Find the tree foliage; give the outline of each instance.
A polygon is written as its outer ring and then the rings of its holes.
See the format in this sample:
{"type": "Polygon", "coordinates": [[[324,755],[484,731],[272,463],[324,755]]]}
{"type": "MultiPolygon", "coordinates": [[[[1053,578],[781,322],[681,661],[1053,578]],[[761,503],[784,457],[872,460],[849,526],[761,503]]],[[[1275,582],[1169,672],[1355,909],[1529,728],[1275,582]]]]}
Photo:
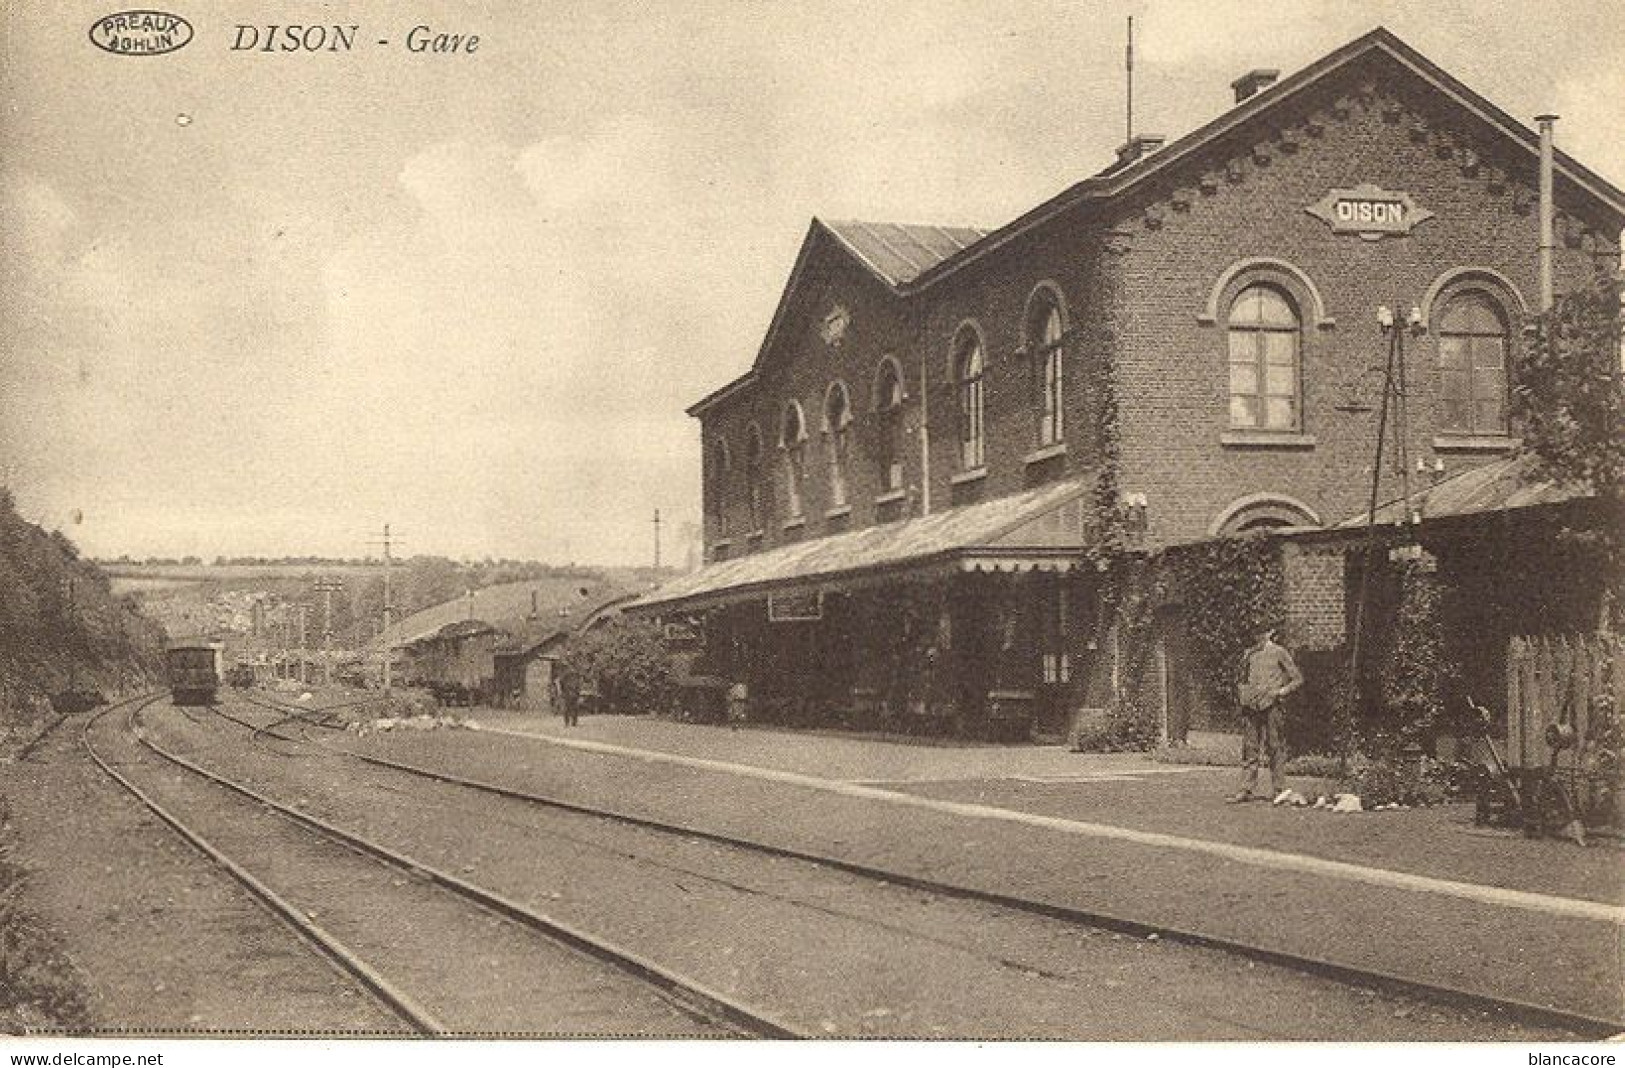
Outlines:
{"type": "Polygon", "coordinates": [[[158,677],[164,636],[161,629],[124,599],[113,596],[108,577],[94,564],[81,558],[76,546],[58,531],[46,531],[18,516],[11,493],[0,487],[0,738],[36,713],[45,696],[74,686],[113,690],[137,685],[158,677]]]}
{"type": "Polygon", "coordinates": [[[1621,286],[1618,278],[1605,278],[1582,290],[1563,296],[1537,326],[1533,343],[1524,348],[1517,371],[1514,402],[1526,451],[1536,456],[1541,473],[1564,483],[1587,483],[1600,495],[1618,500],[1625,485],[1625,390],[1622,386],[1620,358],[1621,318],[1621,286]]]}
{"type": "Polygon", "coordinates": [[[630,713],[665,711],[671,706],[678,670],[663,639],[660,626],[655,621],[621,616],[593,629],[573,636],[566,642],[560,666],[582,684],[596,686],[604,708],[630,713]]]}
{"type": "Polygon", "coordinates": [[[1561,532],[1564,538],[1593,545],[1603,554],[1606,585],[1597,625],[1609,627],[1625,592],[1625,371],[1621,364],[1621,278],[1615,275],[1599,278],[1589,287],[1563,296],[1537,324],[1534,340],[1520,356],[1514,398],[1525,453],[1535,458],[1537,473],[1564,484],[1589,486],[1601,504],[1601,521],[1582,529],[1561,532]]]}
{"type": "Polygon", "coordinates": [[[1399,594],[1397,610],[1389,628],[1388,655],[1370,658],[1368,670],[1375,673],[1379,699],[1361,721],[1359,742],[1368,752],[1385,753],[1410,743],[1428,746],[1446,724],[1447,711],[1445,695],[1456,666],[1447,648],[1441,616],[1442,589],[1432,566],[1416,560],[1399,565],[1397,579],[1399,594]]]}

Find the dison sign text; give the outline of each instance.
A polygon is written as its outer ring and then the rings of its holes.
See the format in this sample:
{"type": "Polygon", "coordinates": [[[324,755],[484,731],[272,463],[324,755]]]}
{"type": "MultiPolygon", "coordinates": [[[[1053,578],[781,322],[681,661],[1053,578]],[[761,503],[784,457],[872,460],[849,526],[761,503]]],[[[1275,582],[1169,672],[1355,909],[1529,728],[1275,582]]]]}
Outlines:
{"type": "Polygon", "coordinates": [[[1389,235],[1406,236],[1416,225],[1433,217],[1434,213],[1418,207],[1408,193],[1391,192],[1368,183],[1349,189],[1334,189],[1319,201],[1304,210],[1328,223],[1334,233],[1356,234],[1368,240],[1376,240],[1389,235]]]}

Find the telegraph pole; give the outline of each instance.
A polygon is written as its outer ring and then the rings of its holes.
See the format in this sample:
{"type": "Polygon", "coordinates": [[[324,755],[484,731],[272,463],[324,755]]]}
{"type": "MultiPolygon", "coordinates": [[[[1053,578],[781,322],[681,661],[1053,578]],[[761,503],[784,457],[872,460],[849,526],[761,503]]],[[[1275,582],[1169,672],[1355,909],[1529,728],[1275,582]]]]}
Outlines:
{"type": "Polygon", "coordinates": [[[324,665],[324,681],[330,684],[332,680],[332,642],[333,632],[332,625],[333,593],[344,590],[344,583],[340,580],[323,578],[314,583],[313,589],[324,595],[324,616],[323,639],[324,665]]]}
{"type": "Polygon", "coordinates": [[[655,508],[653,515],[654,545],[654,552],[653,561],[654,569],[658,571],[661,565],[661,545],[660,530],[661,520],[659,508],[655,508]]]}
{"type": "Polygon", "coordinates": [[[283,674],[283,678],[293,678],[294,634],[293,605],[281,605],[281,631],[283,631],[283,674]]]}
{"type": "Polygon", "coordinates": [[[382,544],[384,559],[384,601],[382,611],[383,628],[379,635],[383,638],[383,660],[382,685],[386,694],[392,690],[392,655],[387,634],[392,621],[393,610],[391,580],[392,558],[392,547],[399,539],[392,540],[390,524],[384,524],[381,542],[371,544],[382,544]]]}
{"type": "Polygon", "coordinates": [[[302,686],[308,685],[307,618],[309,606],[306,602],[296,605],[298,624],[299,681],[302,686]]]}

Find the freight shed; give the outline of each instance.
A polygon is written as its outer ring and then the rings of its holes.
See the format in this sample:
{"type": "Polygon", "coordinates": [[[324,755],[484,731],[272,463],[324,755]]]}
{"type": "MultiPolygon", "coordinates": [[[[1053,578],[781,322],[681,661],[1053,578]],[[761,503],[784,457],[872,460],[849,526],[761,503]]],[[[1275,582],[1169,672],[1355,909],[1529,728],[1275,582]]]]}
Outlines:
{"type": "Polygon", "coordinates": [[[411,683],[429,689],[443,704],[473,704],[486,702],[494,691],[494,653],[504,634],[496,628],[481,620],[465,620],[447,624],[432,634],[405,645],[407,678],[411,683]]]}
{"type": "Polygon", "coordinates": [[[577,603],[560,610],[558,619],[545,627],[534,621],[519,634],[498,644],[494,652],[494,684],[491,698],[497,706],[547,714],[556,712],[553,687],[557,664],[569,637],[591,629],[619,614],[620,608],[638,595],[617,589],[603,589],[583,596],[577,603]]]}

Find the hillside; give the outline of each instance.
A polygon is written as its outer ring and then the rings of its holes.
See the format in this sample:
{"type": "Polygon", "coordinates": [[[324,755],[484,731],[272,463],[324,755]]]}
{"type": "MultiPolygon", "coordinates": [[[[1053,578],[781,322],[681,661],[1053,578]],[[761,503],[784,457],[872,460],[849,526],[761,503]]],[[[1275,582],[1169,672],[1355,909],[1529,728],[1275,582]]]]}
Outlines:
{"type": "MultiPolygon", "coordinates": [[[[384,607],[382,561],[286,558],[279,560],[161,561],[118,560],[104,563],[116,594],[125,594],[174,637],[207,637],[225,642],[228,659],[273,656],[297,641],[299,605],[309,606],[304,618],[306,641],[311,649],[324,646],[323,629],[331,627],[333,648],[350,654],[375,645],[384,607]],[[332,617],[327,619],[328,597],[316,589],[323,579],[342,584],[331,596],[332,617]]],[[[534,607],[538,614],[554,614],[586,590],[595,601],[614,591],[644,590],[669,573],[643,568],[591,568],[526,561],[455,561],[444,557],[416,556],[396,561],[390,576],[396,623],[390,630],[391,641],[408,640],[468,615],[468,590],[475,590],[475,615],[508,629],[519,629],[534,607]]]]}
{"type": "Polygon", "coordinates": [[[75,545],[58,531],[48,532],[19,517],[9,492],[0,488],[0,753],[5,751],[8,737],[27,736],[50,716],[48,696],[73,687],[94,688],[106,693],[141,686],[160,677],[164,633],[159,625],[141,614],[131,601],[114,594],[109,577],[96,564],[81,558],[75,545]]]}

